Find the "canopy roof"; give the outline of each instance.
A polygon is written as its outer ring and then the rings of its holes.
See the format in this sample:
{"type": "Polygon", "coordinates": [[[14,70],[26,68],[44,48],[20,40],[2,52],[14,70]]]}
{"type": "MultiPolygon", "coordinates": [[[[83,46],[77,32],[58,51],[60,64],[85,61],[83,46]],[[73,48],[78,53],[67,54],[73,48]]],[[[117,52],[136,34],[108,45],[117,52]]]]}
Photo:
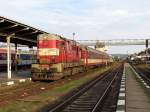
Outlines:
{"type": "Polygon", "coordinates": [[[2,42],[6,42],[6,38],[8,35],[15,34],[15,37],[11,39],[11,43],[15,43],[25,45],[32,46],[36,46],[36,43],[37,37],[40,33],[41,34],[47,33],[48,34],[47,32],[40,30],[24,24],[8,19],[4,17],[1,17],[0,15],[0,41],[2,42]]]}

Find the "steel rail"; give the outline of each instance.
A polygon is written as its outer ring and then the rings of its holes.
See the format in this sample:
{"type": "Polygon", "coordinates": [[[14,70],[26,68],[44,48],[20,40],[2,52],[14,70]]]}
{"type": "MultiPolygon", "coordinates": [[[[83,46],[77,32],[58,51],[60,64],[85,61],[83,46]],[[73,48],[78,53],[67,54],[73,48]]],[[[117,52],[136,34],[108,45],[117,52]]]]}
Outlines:
{"type": "Polygon", "coordinates": [[[97,107],[98,109],[99,107],[107,95],[111,87],[111,86],[115,80],[119,72],[117,72],[111,81],[106,89],[103,94],[98,101],[91,112],[96,112],[97,111],[97,107]]]}
{"type": "Polygon", "coordinates": [[[83,88],[75,94],[68,99],[66,100],[62,103],[58,105],[49,111],[50,112],[55,112],[60,110],[61,109],[65,109],[63,107],[68,105],[68,103],[70,103],[76,99],[77,98],[81,96],[83,95],[81,94],[83,94],[87,91],[93,86],[96,84],[97,84],[97,82],[101,81],[99,80],[104,80],[106,78],[110,76],[110,73],[111,75],[114,71],[113,69],[111,72],[106,74],[99,77],[95,80],[93,81],[85,87],[83,88]]]}
{"type": "MultiPolygon", "coordinates": [[[[142,72],[145,72],[149,74],[149,72],[146,70],[145,69],[140,69],[140,70],[138,70],[139,71],[139,74],[145,80],[149,86],[150,85],[150,80],[147,75],[142,72]]],[[[137,69],[136,69],[137,70],[137,69]]]]}
{"type": "Polygon", "coordinates": [[[136,67],[132,65],[132,68],[137,72],[140,77],[141,75],[141,77],[147,84],[148,85],[150,86],[150,78],[144,73],[142,72],[145,72],[149,74],[149,73],[150,72],[145,69],[140,68],[136,68],[136,67]]]}
{"type": "MultiPolygon", "coordinates": [[[[150,74],[150,71],[146,69],[141,69],[148,74],[150,74]]],[[[149,81],[150,84],[150,78],[146,75],[144,75],[147,81],[149,81]]]]}

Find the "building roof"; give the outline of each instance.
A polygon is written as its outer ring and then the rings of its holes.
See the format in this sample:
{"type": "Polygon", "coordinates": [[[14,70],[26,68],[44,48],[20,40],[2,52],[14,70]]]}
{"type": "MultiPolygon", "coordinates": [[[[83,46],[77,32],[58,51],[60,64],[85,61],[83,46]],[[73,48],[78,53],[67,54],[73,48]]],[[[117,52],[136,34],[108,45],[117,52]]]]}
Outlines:
{"type": "Polygon", "coordinates": [[[3,17],[0,16],[0,41],[2,42],[6,42],[6,37],[11,34],[15,34],[15,37],[11,39],[11,43],[15,43],[25,45],[32,46],[36,46],[37,35],[47,33],[47,32],[40,30],[24,24],[20,23],[16,21],[11,20],[7,18],[3,17]]]}

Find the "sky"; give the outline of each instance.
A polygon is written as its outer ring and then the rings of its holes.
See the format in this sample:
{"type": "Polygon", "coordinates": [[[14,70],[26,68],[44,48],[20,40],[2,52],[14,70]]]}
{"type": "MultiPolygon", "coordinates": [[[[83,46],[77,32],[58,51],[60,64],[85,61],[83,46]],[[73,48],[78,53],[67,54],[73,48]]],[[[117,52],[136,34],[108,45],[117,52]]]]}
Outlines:
{"type": "MultiPolygon", "coordinates": [[[[75,40],[90,40],[94,39],[98,40],[99,39],[103,40],[112,39],[137,39],[150,38],[150,30],[149,32],[150,26],[150,0],[0,0],[0,16],[3,16],[34,27],[52,33],[58,34],[71,39],[72,37],[72,33],[75,32],[75,40]]],[[[118,47],[109,47],[108,52],[111,53],[126,53],[126,52],[130,53],[137,52],[145,48],[142,46],[136,46],[136,50],[133,45],[132,47],[128,46],[118,47]]]]}

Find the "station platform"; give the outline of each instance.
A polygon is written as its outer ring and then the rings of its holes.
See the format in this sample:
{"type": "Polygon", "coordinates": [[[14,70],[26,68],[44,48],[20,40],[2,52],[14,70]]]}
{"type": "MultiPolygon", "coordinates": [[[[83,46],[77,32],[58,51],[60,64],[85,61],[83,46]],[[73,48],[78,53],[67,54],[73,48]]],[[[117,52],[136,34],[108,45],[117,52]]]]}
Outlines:
{"type": "Polygon", "coordinates": [[[31,71],[29,70],[24,70],[26,71],[21,70],[16,73],[13,71],[12,72],[12,78],[10,79],[7,78],[7,72],[0,72],[0,84],[1,86],[4,85],[2,86],[7,85],[12,85],[19,82],[24,82],[30,80],[31,80],[31,71]]]}
{"type": "Polygon", "coordinates": [[[127,63],[125,65],[126,82],[126,112],[150,112],[150,97],[148,97],[148,94],[144,91],[146,90],[143,90],[147,88],[143,88],[136,75],[137,74],[131,66],[127,63]]]}

